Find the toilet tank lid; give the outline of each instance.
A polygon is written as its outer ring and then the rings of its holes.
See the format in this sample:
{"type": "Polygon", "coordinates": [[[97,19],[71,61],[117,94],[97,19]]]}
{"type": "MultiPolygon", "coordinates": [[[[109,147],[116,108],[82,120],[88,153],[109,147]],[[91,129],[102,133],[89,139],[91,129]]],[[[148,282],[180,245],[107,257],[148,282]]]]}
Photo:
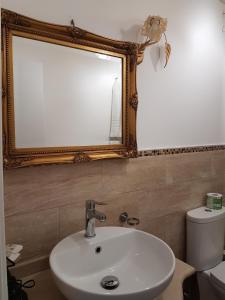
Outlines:
{"type": "Polygon", "coordinates": [[[225,218],[225,207],[221,207],[223,208],[219,210],[216,210],[210,209],[204,206],[205,207],[200,207],[191,211],[187,212],[187,220],[188,220],[195,223],[208,223],[212,222],[225,218]]]}

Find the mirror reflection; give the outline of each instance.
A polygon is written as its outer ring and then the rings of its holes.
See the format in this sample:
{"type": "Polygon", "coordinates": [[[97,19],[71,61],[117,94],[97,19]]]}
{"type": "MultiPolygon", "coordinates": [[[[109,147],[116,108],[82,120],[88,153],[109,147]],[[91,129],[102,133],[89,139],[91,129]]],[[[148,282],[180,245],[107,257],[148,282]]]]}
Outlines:
{"type": "Polygon", "coordinates": [[[74,146],[122,144],[122,58],[76,48],[68,47],[17,36],[13,36],[13,69],[14,91],[14,104],[16,148],[68,147],[74,146]]]}

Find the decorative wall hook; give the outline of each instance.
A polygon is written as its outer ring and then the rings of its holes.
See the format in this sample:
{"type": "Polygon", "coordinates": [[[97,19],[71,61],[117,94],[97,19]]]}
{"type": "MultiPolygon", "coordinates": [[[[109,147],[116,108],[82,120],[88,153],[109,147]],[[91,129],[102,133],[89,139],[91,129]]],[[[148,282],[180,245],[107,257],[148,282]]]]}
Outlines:
{"type": "Polygon", "coordinates": [[[75,26],[75,24],[74,19],[71,19],[70,23],[69,32],[71,33],[73,40],[76,40],[78,38],[83,38],[86,34],[87,33],[83,30],[75,26]]]}
{"type": "Polygon", "coordinates": [[[75,28],[75,23],[73,19],[72,18],[70,23],[73,28],[75,28]]]}

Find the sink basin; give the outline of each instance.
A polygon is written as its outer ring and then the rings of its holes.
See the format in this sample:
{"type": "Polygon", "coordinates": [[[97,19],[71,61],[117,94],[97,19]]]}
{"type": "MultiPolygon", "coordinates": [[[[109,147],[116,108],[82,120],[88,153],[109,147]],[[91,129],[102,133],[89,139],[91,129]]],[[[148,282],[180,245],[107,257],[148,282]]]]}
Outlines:
{"type": "Polygon", "coordinates": [[[134,229],[119,227],[98,227],[96,230],[96,237],[90,239],[84,238],[84,231],[73,234],[67,237],[57,244],[50,255],[50,266],[57,285],[66,298],[70,300],[103,300],[110,297],[116,300],[149,300],[154,299],[161,294],[171,281],[175,268],[175,258],[173,253],[167,244],[158,238],[150,234],[134,229]],[[106,277],[106,287],[103,288],[101,280],[107,276],[115,276],[116,279],[106,277]]]}

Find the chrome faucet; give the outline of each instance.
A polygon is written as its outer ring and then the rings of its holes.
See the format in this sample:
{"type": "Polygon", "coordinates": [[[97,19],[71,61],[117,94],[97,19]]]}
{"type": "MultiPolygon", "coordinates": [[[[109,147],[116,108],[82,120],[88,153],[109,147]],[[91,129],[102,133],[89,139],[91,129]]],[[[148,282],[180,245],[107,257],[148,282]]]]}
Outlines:
{"type": "Polygon", "coordinates": [[[106,205],[106,203],[101,202],[97,202],[93,200],[87,200],[86,203],[86,211],[85,218],[86,222],[85,233],[85,237],[90,238],[94,237],[96,236],[95,231],[95,219],[100,220],[98,221],[103,222],[107,219],[106,218],[105,214],[97,211],[96,212],[95,205],[106,205]]]}

